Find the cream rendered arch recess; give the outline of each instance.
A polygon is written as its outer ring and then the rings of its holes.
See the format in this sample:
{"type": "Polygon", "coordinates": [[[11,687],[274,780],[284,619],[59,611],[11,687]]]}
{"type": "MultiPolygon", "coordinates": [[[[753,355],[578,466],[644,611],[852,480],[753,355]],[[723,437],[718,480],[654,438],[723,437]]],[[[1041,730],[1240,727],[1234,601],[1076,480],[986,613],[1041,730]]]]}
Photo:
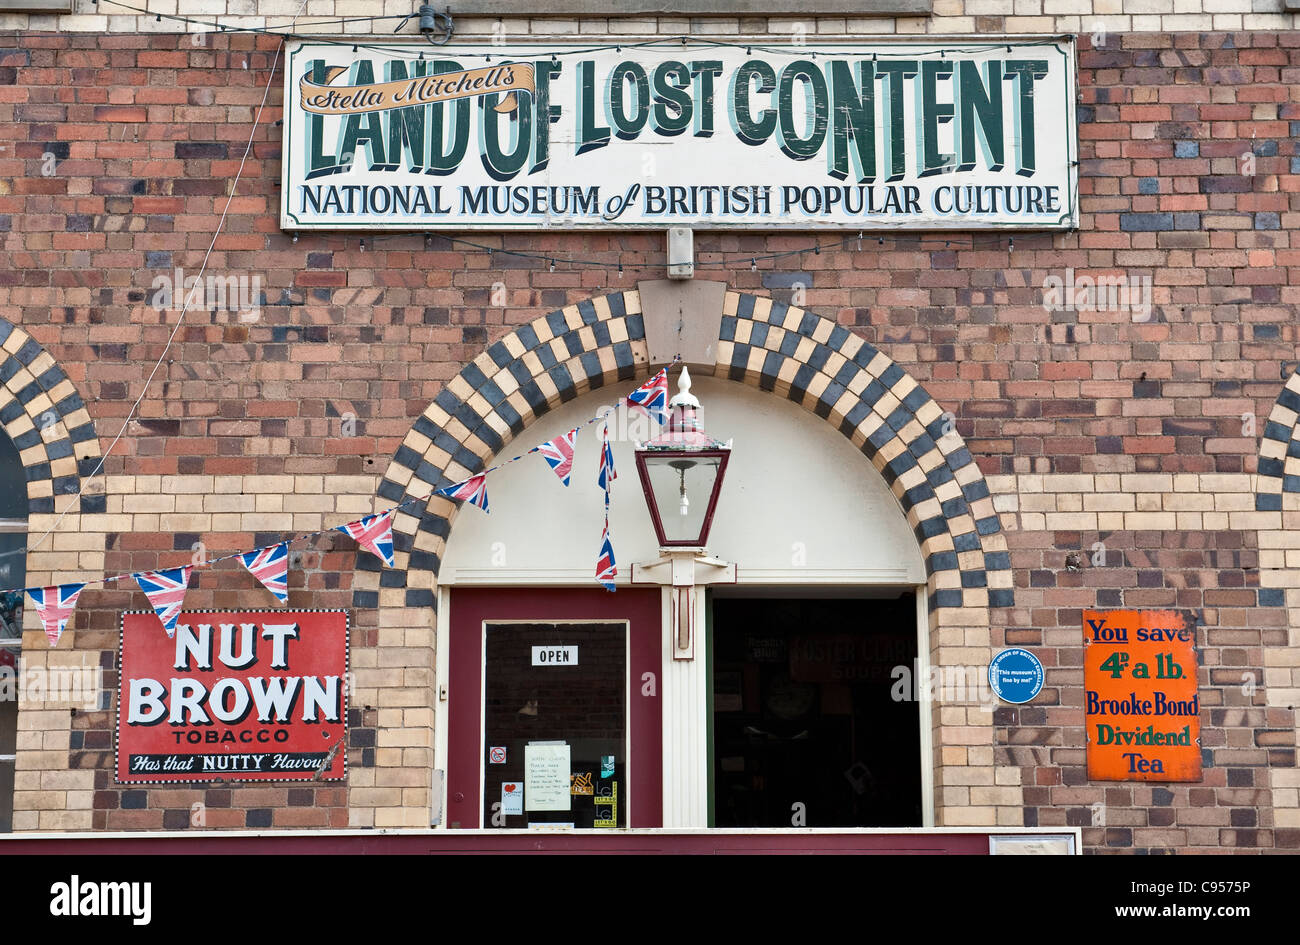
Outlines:
{"type": "MultiPolygon", "coordinates": [[[[709,377],[693,377],[693,392],[702,400],[704,425],[714,437],[733,440],[733,451],[709,543],[710,554],[736,564],[741,584],[924,585],[926,577],[919,546],[895,497],[867,458],[837,431],[792,403],[738,383],[709,377]]],[[[469,507],[460,510],[449,536],[439,584],[592,584],[603,519],[603,499],[596,482],[600,426],[595,423],[580,430],[571,485],[566,489],[538,454],[488,475],[490,515],[469,507]]],[[[621,582],[630,574],[630,564],[653,561],[659,553],[634,464],[632,435],[645,436],[646,428],[629,419],[610,428],[618,477],[612,488],[611,531],[621,582]]],[[[543,416],[503,452],[508,456],[562,433],[613,405],[632,386],[620,383],[581,397],[543,416]]]]}

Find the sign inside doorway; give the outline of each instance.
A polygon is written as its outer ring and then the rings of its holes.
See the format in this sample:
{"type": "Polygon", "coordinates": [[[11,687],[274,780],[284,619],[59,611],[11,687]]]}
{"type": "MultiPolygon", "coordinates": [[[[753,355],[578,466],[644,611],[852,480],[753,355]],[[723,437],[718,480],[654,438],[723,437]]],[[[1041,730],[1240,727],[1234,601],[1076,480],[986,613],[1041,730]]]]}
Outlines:
{"type": "Polygon", "coordinates": [[[949,47],[929,39],[794,46],[709,41],[598,47],[479,46],[371,45],[304,41],[290,43],[286,73],[281,226],[286,229],[416,230],[669,227],[674,226],[873,229],[1071,228],[1076,225],[1077,157],[1075,51],[1071,37],[965,40],[949,47]]]}
{"type": "Polygon", "coordinates": [[[118,783],[235,780],[281,781],[344,778],[348,674],[348,615],[346,611],[275,610],[269,611],[180,613],[174,639],[158,632],[154,613],[124,613],[120,647],[116,772],[118,783]]]}
{"type": "Polygon", "coordinates": [[[1088,776],[1090,780],[1167,781],[1199,781],[1201,777],[1197,672],[1196,627],[1190,616],[1178,611],[1083,611],[1085,706],[1088,776]]]}

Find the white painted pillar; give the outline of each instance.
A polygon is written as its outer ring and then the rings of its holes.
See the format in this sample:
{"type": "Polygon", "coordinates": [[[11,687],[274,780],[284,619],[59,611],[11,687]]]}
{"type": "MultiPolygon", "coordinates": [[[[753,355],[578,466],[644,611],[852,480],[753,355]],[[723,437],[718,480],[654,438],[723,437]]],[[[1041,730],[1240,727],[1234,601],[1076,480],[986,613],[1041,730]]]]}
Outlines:
{"type": "Polygon", "coordinates": [[[663,826],[670,828],[706,828],[708,824],[708,744],[707,695],[709,682],[705,656],[706,652],[705,587],[692,588],[696,616],[694,635],[694,659],[674,659],[675,633],[672,618],[672,587],[664,587],[662,594],[662,685],[660,690],[663,714],[663,826]]]}

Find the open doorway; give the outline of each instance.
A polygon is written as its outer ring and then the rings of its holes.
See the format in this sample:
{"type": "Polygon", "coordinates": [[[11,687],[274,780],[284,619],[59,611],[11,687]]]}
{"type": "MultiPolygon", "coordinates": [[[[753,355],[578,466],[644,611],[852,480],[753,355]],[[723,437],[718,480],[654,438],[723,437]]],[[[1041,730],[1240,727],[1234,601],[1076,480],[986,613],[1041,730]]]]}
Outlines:
{"type": "Polygon", "coordinates": [[[895,686],[897,666],[914,673],[917,653],[916,602],[912,591],[893,598],[714,598],[712,608],[713,823],[718,827],[875,827],[923,825],[918,703],[910,697],[914,688],[895,686]],[[910,698],[893,698],[900,691],[910,698]]]}

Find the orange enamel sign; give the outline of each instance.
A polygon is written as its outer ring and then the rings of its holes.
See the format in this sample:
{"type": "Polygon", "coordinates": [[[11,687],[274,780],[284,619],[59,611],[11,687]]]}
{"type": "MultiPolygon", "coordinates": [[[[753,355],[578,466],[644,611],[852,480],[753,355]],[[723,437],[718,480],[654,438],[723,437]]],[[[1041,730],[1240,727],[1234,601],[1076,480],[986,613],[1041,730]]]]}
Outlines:
{"type": "Polygon", "coordinates": [[[1195,624],[1180,611],[1083,611],[1085,710],[1088,776],[1090,780],[1177,782],[1201,780],[1201,765],[1195,624]]]}

